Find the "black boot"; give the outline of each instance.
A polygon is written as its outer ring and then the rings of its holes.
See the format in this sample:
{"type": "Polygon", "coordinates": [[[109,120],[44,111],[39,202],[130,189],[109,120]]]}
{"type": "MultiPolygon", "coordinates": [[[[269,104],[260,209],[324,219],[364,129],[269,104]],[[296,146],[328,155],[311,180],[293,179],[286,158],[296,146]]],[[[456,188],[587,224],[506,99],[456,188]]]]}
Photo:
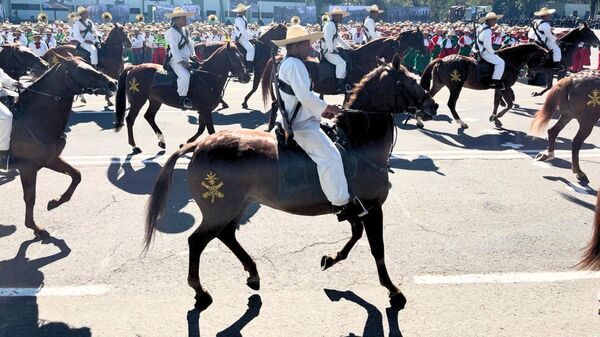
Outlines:
{"type": "Polygon", "coordinates": [[[346,79],[337,79],[337,92],[341,93],[345,93],[348,91],[348,87],[346,81],[346,79]]]}
{"type": "Polygon", "coordinates": [[[554,62],[553,65],[553,70],[557,71],[558,72],[559,72],[564,70],[564,68],[561,62],[554,62]]]}
{"type": "Polygon", "coordinates": [[[182,96],[181,98],[181,102],[184,109],[193,109],[192,101],[186,96],[182,96]]]}
{"type": "Polygon", "coordinates": [[[246,61],[246,66],[248,73],[253,73],[254,69],[253,70],[254,66],[254,62],[252,61],[246,61]]]}
{"type": "Polygon", "coordinates": [[[363,217],[368,214],[368,210],[367,210],[359,199],[353,196],[346,205],[342,206],[333,206],[333,210],[337,217],[340,222],[348,220],[355,219],[363,217]]]}
{"type": "Polygon", "coordinates": [[[4,171],[8,171],[9,169],[9,160],[10,158],[9,151],[0,151],[0,170],[4,171]]]}

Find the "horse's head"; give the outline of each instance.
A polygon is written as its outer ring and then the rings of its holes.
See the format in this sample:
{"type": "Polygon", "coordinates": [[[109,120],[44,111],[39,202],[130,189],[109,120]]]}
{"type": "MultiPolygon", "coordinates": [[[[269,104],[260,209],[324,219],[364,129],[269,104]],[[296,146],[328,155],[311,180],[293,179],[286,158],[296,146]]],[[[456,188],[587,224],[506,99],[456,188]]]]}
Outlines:
{"type": "Polygon", "coordinates": [[[596,35],[587,25],[588,24],[584,22],[584,23],[574,30],[578,31],[580,37],[580,41],[589,46],[596,46],[594,47],[600,46],[600,40],[596,35]]]}
{"type": "Polygon", "coordinates": [[[273,48],[278,48],[270,41],[277,40],[282,40],[286,38],[287,28],[284,24],[278,23],[270,28],[263,34],[259,37],[260,42],[270,45],[273,48]]]}
{"type": "Polygon", "coordinates": [[[427,50],[424,44],[424,36],[419,27],[415,30],[411,30],[405,31],[399,34],[398,38],[396,39],[398,51],[399,53],[411,47],[415,49],[423,55],[427,53],[427,50]]]}
{"type": "Polygon", "coordinates": [[[245,59],[244,57],[235,44],[227,43],[226,45],[220,48],[226,53],[227,60],[231,73],[236,77],[237,77],[240,83],[249,83],[251,78],[245,66],[245,59]]]}
{"type": "Polygon", "coordinates": [[[109,41],[112,43],[117,44],[121,44],[125,47],[127,48],[131,48],[131,42],[126,33],[125,28],[121,25],[117,23],[116,23],[109,33],[109,34],[106,40],[107,42],[109,41]]]}
{"type": "Polygon", "coordinates": [[[117,82],[106,75],[93,68],[82,59],[78,57],[70,57],[66,58],[61,58],[61,63],[54,67],[61,67],[63,71],[64,81],[61,83],[75,94],[85,93],[90,94],[111,95],[117,90],[117,82]]]}
{"type": "Polygon", "coordinates": [[[48,63],[37,56],[28,48],[18,45],[4,45],[0,47],[0,52],[5,59],[4,63],[11,66],[5,66],[5,70],[12,69],[11,75],[16,79],[24,75],[25,75],[29,70],[34,77],[40,77],[48,68],[48,63]]]}

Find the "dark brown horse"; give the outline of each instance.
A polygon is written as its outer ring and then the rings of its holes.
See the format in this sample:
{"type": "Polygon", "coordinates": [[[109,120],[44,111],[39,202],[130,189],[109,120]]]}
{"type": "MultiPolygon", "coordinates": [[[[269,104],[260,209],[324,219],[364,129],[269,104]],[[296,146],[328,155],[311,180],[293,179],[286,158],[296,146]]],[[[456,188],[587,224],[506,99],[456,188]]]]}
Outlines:
{"type": "MultiPolygon", "coordinates": [[[[153,81],[156,71],[163,67],[160,65],[149,63],[126,68],[120,76],[116,100],[116,118],[115,129],[118,133],[124,124],[126,105],[126,93],[130,103],[130,109],[126,119],[129,143],[132,147],[134,155],[142,152],[136,145],[133,132],[133,127],[138,114],[143,105],[149,100],[149,106],[144,116],[159,139],[158,146],[164,149],[166,146],[162,132],[155,122],[155,116],[163,103],[176,108],[182,108],[181,101],[176,91],[176,85],[162,86],[157,87],[153,86],[153,81]]],[[[237,77],[240,82],[245,83],[249,82],[250,77],[244,65],[243,57],[234,44],[226,44],[219,49],[210,57],[201,64],[202,71],[192,76],[188,95],[193,103],[194,110],[198,111],[199,117],[199,125],[197,133],[187,141],[193,143],[202,133],[206,127],[211,135],[215,132],[212,117],[212,112],[218,105],[222,97],[223,89],[230,73],[237,77]]]]}
{"type": "Polygon", "coordinates": [[[5,45],[0,46],[0,68],[4,70],[4,72],[12,78],[17,80],[29,72],[35,77],[41,76],[48,68],[48,63],[38,57],[28,48],[13,44],[5,45]]]}
{"type": "Polygon", "coordinates": [[[579,269],[584,269],[600,271],[600,190],[597,196],[593,225],[593,232],[592,237],[587,246],[584,253],[582,260],[578,265],[579,269]]]}
{"type": "MultiPolygon", "coordinates": [[[[196,308],[203,309],[212,303],[212,298],[202,286],[199,277],[199,262],[201,253],[211,240],[218,238],[235,254],[249,273],[247,285],[257,291],[261,285],[255,262],[241,246],[235,236],[237,226],[249,202],[252,201],[293,214],[314,215],[331,214],[331,206],[323,194],[313,197],[311,193],[298,192],[292,200],[279,200],[277,179],[281,165],[288,164],[280,161],[280,155],[274,135],[260,131],[250,130],[220,131],[197,143],[187,144],[169,158],[158,178],[148,205],[145,242],[148,249],[159,220],[163,215],[174,167],[178,159],[187,153],[194,152],[193,157],[188,167],[187,182],[192,195],[202,212],[202,222],[198,228],[189,238],[190,254],[188,283],[196,292],[196,308]]],[[[371,72],[355,89],[347,107],[360,110],[364,113],[344,113],[337,117],[336,124],[348,137],[348,147],[349,155],[358,157],[357,174],[349,180],[349,188],[369,207],[369,215],[352,222],[352,238],[334,258],[325,256],[322,260],[322,268],[326,269],[344,259],[365,230],[376,262],[380,283],[389,290],[390,302],[395,308],[402,308],[407,301],[399,288],[392,282],[388,274],[384,258],[383,225],[382,205],[386,199],[389,191],[388,166],[388,156],[392,148],[394,133],[393,113],[413,107],[418,108],[419,114],[435,115],[436,105],[433,100],[401,66],[399,58],[395,58],[392,66],[382,66],[371,72]]],[[[299,158],[295,167],[314,167],[314,163],[306,156],[299,158]]],[[[313,186],[319,186],[318,178],[314,176],[310,181],[313,186]]]]}
{"type": "Polygon", "coordinates": [[[70,200],[81,179],[80,172],[64,161],[60,156],[66,144],[64,133],[65,128],[71,113],[74,96],[85,92],[91,94],[108,94],[116,89],[116,82],[85,63],[82,59],[71,57],[54,66],[35,82],[21,93],[17,101],[10,150],[12,155],[11,166],[19,170],[24,193],[24,200],[26,204],[25,226],[32,229],[36,236],[47,237],[48,233],[34,221],[34,207],[36,199],[36,187],[37,173],[40,169],[45,168],[70,176],[72,181],[66,192],[60,198],[50,201],[46,209],[51,210],[70,200]]]}
{"type": "MultiPolygon", "coordinates": [[[[439,92],[443,87],[448,87],[450,96],[447,104],[456,122],[464,129],[468,128],[467,124],[461,120],[456,110],[456,103],[463,87],[478,90],[485,90],[490,89],[488,85],[479,80],[477,73],[477,63],[473,58],[459,55],[450,55],[440,59],[433,60],[426,68],[421,79],[421,86],[433,96],[439,92]]],[[[519,77],[520,70],[526,65],[529,69],[536,69],[543,61],[547,53],[545,49],[535,44],[529,43],[499,50],[495,53],[505,61],[505,69],[502,79],[506,90],[494,90],[494,108],[489,120],[499,127],[503,124],[498,120],[513,107],[515,96],[512,87],[519,77]],[[496,112],[502,100],[506,103],[506,107],[499,113],[496,112]]],[[[423,128],[423,123],[417,119],[417,125],[423,128]]]]}
{"type": "MultiPolygon", "coordinates": [[[[575,52],[582,42],[587,47],[600,45],[600,41],[594,32],[588,27],[586,23],[583,23],[577,28],[570,30],[565,34],[557,38],[557,43],[561,50],[561,63],[565,71],[558,72],[557,76],[559,80],[565,76],[568,69],[572,66],[573,58],[575,52]]],[[[556,71],[552,69],[552,60],[550,57],[547,64],[543,67],[539,67],[535,72],[542,72],[546,74],[546,88],[539,92],[531,93],[534,97],[542,95],[552,88],[553,81],[556,71]]]]}
{"type": "Polygon", "coordinates": [[[548,130],[548,146],[547,151],[536,156],[537,161],[548,161],[554,159],[555,141],[560,132],[574,117],[578,121],[579,129],[572,142],[572,171],[580,181],[588,182],[587,176],[581,169],[579,165],[579,152],[585,140],[590,134],[594,126],[600,118],[600,71],[594,70],[587,70],[559,80],[549,93],[541,110],[537,112],[532,123],[532,131],[539,133],[548,123],[555,111],[559,110],[560,116],[555,125],[548,130]]]}

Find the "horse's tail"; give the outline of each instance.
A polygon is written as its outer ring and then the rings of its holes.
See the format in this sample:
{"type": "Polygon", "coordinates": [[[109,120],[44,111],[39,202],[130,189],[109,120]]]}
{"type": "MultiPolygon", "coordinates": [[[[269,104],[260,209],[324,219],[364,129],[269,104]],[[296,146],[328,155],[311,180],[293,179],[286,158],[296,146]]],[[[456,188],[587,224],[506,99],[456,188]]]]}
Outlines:
{"type": "Polygon", "coordinates": [[[541,130],[545,128],[552,116],[554,112],[557,108],[562,95],[566,88],[562,83],[557,83],[549,92],[543,105],[541,110],[537,111],[535,115],[531,125],[531,129],[534,134],[539,134],[541,130]]]}
{"type": "Polygon", "coordinates": [[[442,60],[440,59],[436,59],[429,63],[429,64],[425,69],[422,75],[420,82],[421,87],[427,91],[431,91],[431,82],[433,75],[433,69],[436,64],[442,60]]]}
{"type": "Polygon", "coordinates": [[[126,78],[129,72],[133,68],[131,65],[125,67],[121,73],[118,80],[118,87],[116,97],[116,106],[115,111],[116,115],[115,128],[115,132],[119,132],[124,125],[125,114],[126,106],[126,78]]]}
{"type": "Polygon", "coordinates": [[[594,225],[592,237],[585,250],[582,261],[578,263],[577,267],[580,269],[600,270],[600,191],[597,199],[594,220],[594,225]]]}
{"type": "Polygon", "coordinates": [[[167,201],[174,169],[175,166],[178,159],[189,152],[193,152],[196,146],[196,143],[190,143],[185,145],[170,156],[166,162],[156,181],[155,185],[147,205],[146,224],[145,230],[144,251],[148,250],[153,237],[153,235],[159,220],[163,214],[165,206],[167,201]]]}
{"type": "Polygon", "coordinates": [[[261,80],[262,81],[261,85],[262,91],[262,97],[265,107],[267,107],[270,95],[272,88],[271,83],[271,79],[274,65],[272,57],[271,59],[269,59],[264,69],[261,80]]]}

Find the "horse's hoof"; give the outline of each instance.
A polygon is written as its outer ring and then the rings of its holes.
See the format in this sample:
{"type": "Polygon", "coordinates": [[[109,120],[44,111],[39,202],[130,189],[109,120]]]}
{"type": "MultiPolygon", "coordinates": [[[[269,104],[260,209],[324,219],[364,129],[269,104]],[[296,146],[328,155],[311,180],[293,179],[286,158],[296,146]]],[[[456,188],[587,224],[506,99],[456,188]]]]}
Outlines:
{"type": "Polygon", "coordinates": [[[162,149],[165,149],[166,147],[166,143],[164,142],[158,142],[158,146],[162,149]]]}
{"type": "Polygon", "coordinates": [[[227,104],[222,104],[222,109],[228,109],[229,107],[229,105],[227,104]]]}
{"type": "Polygon", "coordinates": [[[142,153],[142,150],[138,147],[134,147],[132,151],[132,154],[135,155],[142,153]]]}
{"type": "Polygon", "coordinates": [[[554,158],[554,154],[540,153],[536,155],[535,160],[538,161],[548,161],[554,158]]]}
{"type": "Polygon", "coordinates": [[[328,256],[323,256],[321,260],[321,270],[324,271],[333,266],[334,264],[334,259],[328,256]]]}
{"type": "Polygon", "coordinates": [[[115,132],[120,132],[124,125],[125,124],[115,124],[114,126],[115,132]]]}
{"type": "Polygon", "coordinates": [[[398,293],[391,295],[390,296],[390,304],[393,309],[400,310],[404,309],[407,301],[405,296],[404,296],[402,292],[398,292],[398,293]]]}
{"type": "Polygon", "coordinates": [[[579,182],[585,183],[589,183],[589,180],[586,174],[582,172],[578,172],[580,173],[576,173],[576,178],[577,178],[579,182]]]}
{"type": "Polygon", "coordinates": [[[488,122],[494,122],[496,119],[496,115],[492,114],[492,116],[491,114],[488,120],[490,121],[488,122]]]}
{"type": "Polygon", "coordinates": [[[461,122],[460,125],[461,129],[467,129],[469,128],[468,124],[467,124],[463,122],[461,122]]]}
{"type": "Polygon", "coordinates": [[[44,229],[38,229],[34,230],[34,235],[38,238],[42,239],[42,240],[50,238],[50,236],[49,232],[44,229]]]}
{"type": "Polygon", "coordinates": [[[248,107],[247,103],[243,102],[245,103],[242,103],[242,108],[244,109],[248,109],[248,107]]]}
{"type": "Polygon", "coordinates": [[[110,101],[107,101],[107,107],[110,107],[114,105],[115,104],[110,101]]]}
{"type": "Polygon", "coordinates": [[[260,278],[257,274],[256,276],[252,276],[248,277],[247,282],[247,286],[252,289],[256,291],[260,290],[260,278]]]}
{"type": "Polygon", "coordinates": [[[416,124],[419,129],[424,129],[424,124],[421,122],[417,122],[417,124],[416,124]]]}
{"type": "Polygon", "coordinates": [[[494,122],[495,127],[500,128],[504,125],[502,123],[499,119],[495,119],[494,122]]]}
{"type": "Polygon", "coordinates": [[[208,308],[213,302],[212,296],[207,292],[202,292],[204,293],[198,294],[195,297],[196,301],[194,307],[199,310],[202,311],[208,308]]]}
{"type": "Polygon", "coordinates": [[[47,210],[50,211],[57,208],[60,204],[59,204],[58,200],[52,200],[50,201],[49,201],[47,206],[47,210]]]}

